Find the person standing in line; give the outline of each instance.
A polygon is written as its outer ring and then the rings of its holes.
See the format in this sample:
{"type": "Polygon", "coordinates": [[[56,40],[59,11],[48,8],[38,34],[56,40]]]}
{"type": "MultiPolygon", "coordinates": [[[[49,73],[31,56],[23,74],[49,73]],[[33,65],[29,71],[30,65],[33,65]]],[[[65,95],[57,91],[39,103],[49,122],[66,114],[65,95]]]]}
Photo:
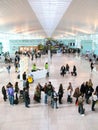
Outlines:
{"type": "Polygon", "coordinates": [[[96,90],[97,99],[98,97],[98,87],[97,85],[95,90],[96,90]]]}
{"type": "Polygon", "coordinates": [[[25,107],[29,108],[29,103],[30,105],[29,99],[30,101],[28,90],[27,88],[24,88],[24,97],[25,107]]]}
{"type": "Polygon", "coordinates": [[[2,87],[2,92],[4,101],[6,101],[7,97],[5,86],[2,87]]]}
{"type": "Polygon", "coordinates": [[[14,96],[15,99],[13,100],[17,103],[15,104],[18,104],[18,99],[19,87],[18,82],[15,82],[15,85],[14,96]]]}
{"type": "Polygon", "coordinates": [[[48,94],[48,85],[49,84],[45,83],[44,88],[43,87],[45,95],[44,102],[46,104],[47,104],[48,94]]]}
{"type": "Polygon", "coordinates": [[[10,104],[10,105],[14,105],[14,92],[13,85],[9,82],[7,86],[8,90],[7,88],[9,98],[10,104]]]}
{"type": "Polygon", "coordinates": [[[98,100],[96,93],[95,91],[92,95],[92,105],[91,110],[94,111],[95,111],[95,107],[94,109],[97,99],[98,100]]]}
{"type": "Polygon", "coordinates": [[[85,95],[86,89],[86,83],[84,81],[81,85],[80,89],[80,93],[83,95],[85,95]]]}
{"type": "Polygon", "coordinates": [[[23,87],[27,86],[26,85],[26,76],[27,78],[26,73],[25,71],[22,76],[23,82],[23,87]]]}
{"type": "Polygon", "coordinates": [[[80,95],[78,99],[78,111],[83,117],[85,113],[85,110],[83,106],[84,98],[83,100],[83,95],[80,95]]]}
{"type": "Polygon", "coordinates": [[[78,105],[78,99],[80,95],[80,90],[78,86],[77,89],[76,87],[73,95],[73,97],[75,97],[76,98],[75,105],[78,105]]]}
{"type": "Polygon", "coordinates": [[[44,100],[45,104],[47,104],[48,98],[51,97],[52,93],[54,90],[54,88],[50,81],[49,81],[48,85],[46,82],[44,88],[45,95],[45,99],[44,100]]]}
{"type": "Polygon", "coordinates": [[[61,83],[59,87],[58,93],[59,99],[59,104],[62,104],[62,99],[64,91],[62,83],[61,83]]]}
{"type": "Polygon", "coordinates": [[[34,94],[34,100],[38,102],[39,104],[41,101],[41,91],[39,86],[37,84],[34,94]]]}
{"type": "Polygon", "coordinates": [[[29,88],[30,88],[28,79],[26,79],[26,86],[25,86],[27,89],[29,94],[29,88]]]}
{"type": "Polygon", "coordinates": [[[58,95],[55,90],[53,92],[52,90],[51,99],[51,104],[52,108],[56,107],[54,108],[58,109],[57,101],[58,99],[58,95]]]}
{"type": "Polygon", "coordinates": [[[69,85],[67,89],[67,101],[68,103],[72,103],[72,99],[71,95],[72,97],[73,88],[71,82],[69,82],[69,85]]]}
{"type": "Polygon", "coordinates": [[[85,92],[86,103],[89,104],[90,102],[90,100],[89,100],[92,95],[92,94],[94,91],[93,86],[93,84],[90,78],[89,81],[86,82],[86,94],[85,92]]]}

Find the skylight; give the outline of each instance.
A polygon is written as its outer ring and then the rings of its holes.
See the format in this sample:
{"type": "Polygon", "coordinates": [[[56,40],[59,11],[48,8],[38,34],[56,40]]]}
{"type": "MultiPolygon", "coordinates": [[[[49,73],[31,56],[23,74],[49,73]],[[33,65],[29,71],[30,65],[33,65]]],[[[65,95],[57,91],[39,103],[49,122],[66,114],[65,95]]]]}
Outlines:
{"type": "Polygon", "coordinates": [[[31,7],[35,13],[39,21],[42,26],[48,37],[51,37],[52,34],[56,28],[62,17],[69,6],[72,0],[28,0],[29,3],[31,7]]]}

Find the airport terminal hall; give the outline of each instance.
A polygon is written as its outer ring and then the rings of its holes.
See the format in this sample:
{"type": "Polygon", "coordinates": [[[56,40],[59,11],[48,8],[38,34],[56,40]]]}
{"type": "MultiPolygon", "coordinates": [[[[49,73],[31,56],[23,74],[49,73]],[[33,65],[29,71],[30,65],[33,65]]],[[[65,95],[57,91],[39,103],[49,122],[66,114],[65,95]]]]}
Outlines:
{"type": "Polygon", "coordinates": [[[98,0],[0,0],[0,130],[98,130],[98,0]]]}

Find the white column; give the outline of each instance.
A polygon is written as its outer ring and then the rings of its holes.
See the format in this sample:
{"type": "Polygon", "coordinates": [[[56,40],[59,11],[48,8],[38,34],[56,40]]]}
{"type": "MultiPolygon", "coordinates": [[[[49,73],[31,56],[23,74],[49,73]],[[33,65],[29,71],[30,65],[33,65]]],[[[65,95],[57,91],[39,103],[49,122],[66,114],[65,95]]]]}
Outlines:
{"type": "Polygon", "coordinates": [[[48,50],[48,71],[50,75],[50,50],[48,50]]]}
{"type": "Polygon", "coordinates": [[[28,57],[21,57],[20,64],[20,80],[22,80],[22,75],[25,71],[27,74],[28,70],[28,57]]]}

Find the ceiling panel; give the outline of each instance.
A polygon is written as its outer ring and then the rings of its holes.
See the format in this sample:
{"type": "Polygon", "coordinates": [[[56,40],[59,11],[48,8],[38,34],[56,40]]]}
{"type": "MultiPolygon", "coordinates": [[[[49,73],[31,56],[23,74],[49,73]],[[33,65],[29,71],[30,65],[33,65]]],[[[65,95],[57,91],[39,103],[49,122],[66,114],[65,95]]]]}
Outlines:
{"type": "Polygon", "coordinates": [[[30,34],[34,34],[38,33],[40,36],[40,34],[44,36],[46,36],[46,35],[44,31],[37,18],[36,17],[35,13],[33,12],[27,0],[0,0],[0,32],[15,33],[26,34],[24,33],[30,34]]]}
{"type": "Polygon", "coordinates": [[[51,36],[53,33],[58,24],[62,17],[64,13],[65,13],[72,1],[73,0],[46,0],[48,1],[44,0],[28,0],[29,3],[31,7],[35,13],[41,24],[47,35],[47,36],[51,37],[51,36]]]}
{"type": "MultiPolygon", "coordinates": [[[[47,36],[37,17],[31,7],[28,2],[28,0],[0,0],[0,32],[10,33],[27,34],[33,35],[38,35],[43,37],[47,37],[47,36]]],[[[98,32],[98,0],[72,0],[72,1],[66,12],[64,14],[61,20],[55,30],[52,36],[53,37],[68,36],[72,36],[82,34],[87,34],[94,33],[98,32]]],[[[58,13],[57,11],[57,15],[58,17],[58,13]]],[[[47,2],[45,0],[43,1],[47,2]]],[[[31,0],[34,1],[36,0],[31,0]]],[[[43,20],[44,22],[44,19],[43,20]]]]}
{"type": "Polygon", "coordinates": [[[88,34],[98,32],[98,0],[73,0],[70,6],[64,15],[55,31],[53,36],[57,36],[57,31],[60,36],[60,34],[62,35],[69,33],[70,35],[76,34],[74,35],[81,34],[88,34]],[[62,31],[62,34],[61,33],[62,31]]]}

